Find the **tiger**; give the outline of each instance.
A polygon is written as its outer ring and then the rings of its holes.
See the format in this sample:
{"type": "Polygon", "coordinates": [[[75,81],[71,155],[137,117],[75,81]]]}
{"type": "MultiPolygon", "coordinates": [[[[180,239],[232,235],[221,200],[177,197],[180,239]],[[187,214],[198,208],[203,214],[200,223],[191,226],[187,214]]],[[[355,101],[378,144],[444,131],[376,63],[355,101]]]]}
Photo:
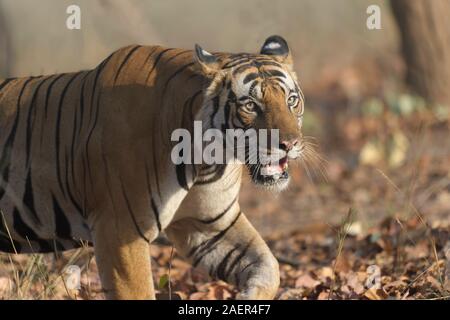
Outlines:
{"type": "Polygon", "coordinates": [[[304,100],[293,65],[292,54],[286,40],[279,35],[266,38],[258,54],[240,53],[208,52],[198,45],[192,50],[155,46],[131,45],[115,51],[94,69],[71,73],[5,79],[0,84],[0,206],[1,210],[0,251],[12,253],[49,253],[78,248],[85,242],[93,246],[102,288],[107,299],[156,299],[151,269],[151,244],[163,233],[181,255],[195,267],[204,269],[215,279],[221,279],[236,287],[238,299],[274,299],[280,284],[279,264],[267,245],[243,213],[238,202],[243,173],[249,173],[254,184],[266,189],[283,190],[290,180],[288,162],[301,157],[304,151],[302,128],[304,100]],[[180,128],[192,131],[194,121],[202,121],[208,128],[227,129],[276,129],[279,133],[279,144],[270,146],[270,153],[276,159],[264,165],[239,162],[220,164],[174,164],[170,156],[174,145],[170,133],[180,128]],[[264,168],[270,168],[270,174],[261,174],[264,168]]]}

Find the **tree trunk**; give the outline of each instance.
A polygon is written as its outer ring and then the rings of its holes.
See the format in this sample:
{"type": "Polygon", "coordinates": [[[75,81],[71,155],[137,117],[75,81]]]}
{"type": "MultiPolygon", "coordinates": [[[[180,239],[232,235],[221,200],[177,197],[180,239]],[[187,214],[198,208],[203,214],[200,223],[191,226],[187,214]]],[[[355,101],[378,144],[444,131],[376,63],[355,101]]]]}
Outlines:
{"type": "Polygon", "coordinates": [[[450,106],[450,0],[391,0],[391,4],[395,18],[400,29],[403,55],[407,66],[407,71],[406,80],[408,85],[418,94],[422,96],[432,103],[450,106]]]}
{"type": "Polygon", "coordinates": [[[10,65],[11,61],[10,60],[11,56],[10,51],[10,44],[8,30],[6,26],[6,22],[4,18],[3,12],[0,6],[0,78],[6,78],[10,76],[10,65]]]}

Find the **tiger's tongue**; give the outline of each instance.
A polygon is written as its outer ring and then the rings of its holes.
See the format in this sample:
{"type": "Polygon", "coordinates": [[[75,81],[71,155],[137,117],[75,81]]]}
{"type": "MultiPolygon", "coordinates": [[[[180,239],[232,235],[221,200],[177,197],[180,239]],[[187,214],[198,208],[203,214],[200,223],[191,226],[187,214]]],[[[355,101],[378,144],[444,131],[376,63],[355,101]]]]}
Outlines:
{"type": "Polygon", "coordinates": [[[271,176],[277,174],[281,174],[283,173],[283,169],[281,165],[277,163],[275,164],[270,164],[265,166],[261,168],[261,173],[262,175],[271,176]]]}

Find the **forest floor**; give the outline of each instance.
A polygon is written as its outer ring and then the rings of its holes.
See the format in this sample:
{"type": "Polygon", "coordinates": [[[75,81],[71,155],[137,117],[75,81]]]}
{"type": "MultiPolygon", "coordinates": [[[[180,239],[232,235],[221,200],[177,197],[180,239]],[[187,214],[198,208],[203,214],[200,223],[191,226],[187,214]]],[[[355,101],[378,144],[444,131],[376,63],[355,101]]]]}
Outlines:
{"type": "MultiPolygon", "coordinates": [[[[293,232],[266,237],[270,248],[280,262],[281,284],[276,299],[450,299],[450,229],[448,225],[426,226],[419,217],[404,221],[393,218],[387,218],[377,227],[362,235],[357,224],[351,222],[355,217],[351,211],[344,222],[335,228],[325,225],[317,225],[293,232]]],[[[68,252],[57,258],[52,255],[13,256],[1,255],[1,262],[3,267],[0,274],[0,298],[7,299],[104,299],[91,247],[68,252]],[[77,290],[68,290],[69,285],[62,280],[71,281],[64,274],[68,267],[75,264],[81,267],[81,288],[77,290]]],[[[158,299],[233,299],[237,292],[233,287],[221,281],[212,280],[203,270],[194,269],[180,257],[170,245],[165,244],[152,246],[152,267],[158,299]]]]}
{"type": "MultiPolygon", "coordinates": [[[[293,166],[290,186],[285,192],[275,194],[255,188],[246,178],[243,184],[240,200],[242,209],[267,242],[280,263],[281,283],[276,299],[450,299],[450,164],[449,109],[426,106],[421,99],[405,94],[365,93],[369,98],[353,98],[348,89],[331,87],[315,93],[310,91],[304,133],[317,137],[322,161],[317,157],[307,163],[307,169],[293,166]],[[324,99],[320,93],[334,91],[333,95],[324,99]]],[[[102,293],[92,248],[83,248],[58,255],[15,255],[0,254],[0,299],[103,299],[102,293]],[[78,265],[81,269],[81,289],[70,291],[62,280],[69,265],[78,265]]],[[[192,269],[168,243],[151,246],[154,283],[160,299],[174,298],[189,299],[232,299],[237,294],[233,287],[210,278],[200,270],[192,269]]],[[[343,81],[335,81],[342,86],[343,81]]]]}

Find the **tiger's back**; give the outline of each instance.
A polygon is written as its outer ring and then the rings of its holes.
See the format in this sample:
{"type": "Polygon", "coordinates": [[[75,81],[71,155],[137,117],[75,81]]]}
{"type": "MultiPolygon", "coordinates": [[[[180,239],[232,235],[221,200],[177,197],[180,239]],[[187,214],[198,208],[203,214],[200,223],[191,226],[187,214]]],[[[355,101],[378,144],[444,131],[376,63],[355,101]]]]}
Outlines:
{"type": "MultiPolygon", "coordinates": [[[[200,83],[193,78],[200,76],[192,70],[193,60],[191,51],[158,47],[131,46],[116,51],[93,70],[48,76],[8,79],[0,84],[0,180],[0,207],[2,211],[2,223],[0,227],[0,251],[13,252],[49,252],[74,248],[81,244],[80,240],[92,241],[90,214],[109,193],[104,191],[111,187],[114,171],[129,171],[127,166],[136,170],[142,161],[136,157],[150,158],[150,168],[139,168],[157,180],[165,175],[164,167],[160,165],[169,159],[156,159],[151,149],[168,148],[161,143],[163,137],[154,136],[165,131],[166,126],[180,127],[182,123],[180,110],[164,109],[165,104],[179,104],[178,99],[191,99],[189,107],[194,108],[200,103],[200,83]],[[170,98],[171,85],[177,82],[181,72],[185,74],[184,79],[191,77],[196,96],[192,97],[190,85],[184,85],[186,92],[170,98]],[[199,99],[195,105],[193,99],[199,99]],[[141,121],[145,117],[149,121],[141,121]]],[[[156,192],[151,200],[153,208],[165,205],[161,189],[167,188],[162,181],[151,181],[143,190],[153,187],[156,192]]],[[[125,173],[123,177],[123,185],[138,183],[125,173]]]]}

